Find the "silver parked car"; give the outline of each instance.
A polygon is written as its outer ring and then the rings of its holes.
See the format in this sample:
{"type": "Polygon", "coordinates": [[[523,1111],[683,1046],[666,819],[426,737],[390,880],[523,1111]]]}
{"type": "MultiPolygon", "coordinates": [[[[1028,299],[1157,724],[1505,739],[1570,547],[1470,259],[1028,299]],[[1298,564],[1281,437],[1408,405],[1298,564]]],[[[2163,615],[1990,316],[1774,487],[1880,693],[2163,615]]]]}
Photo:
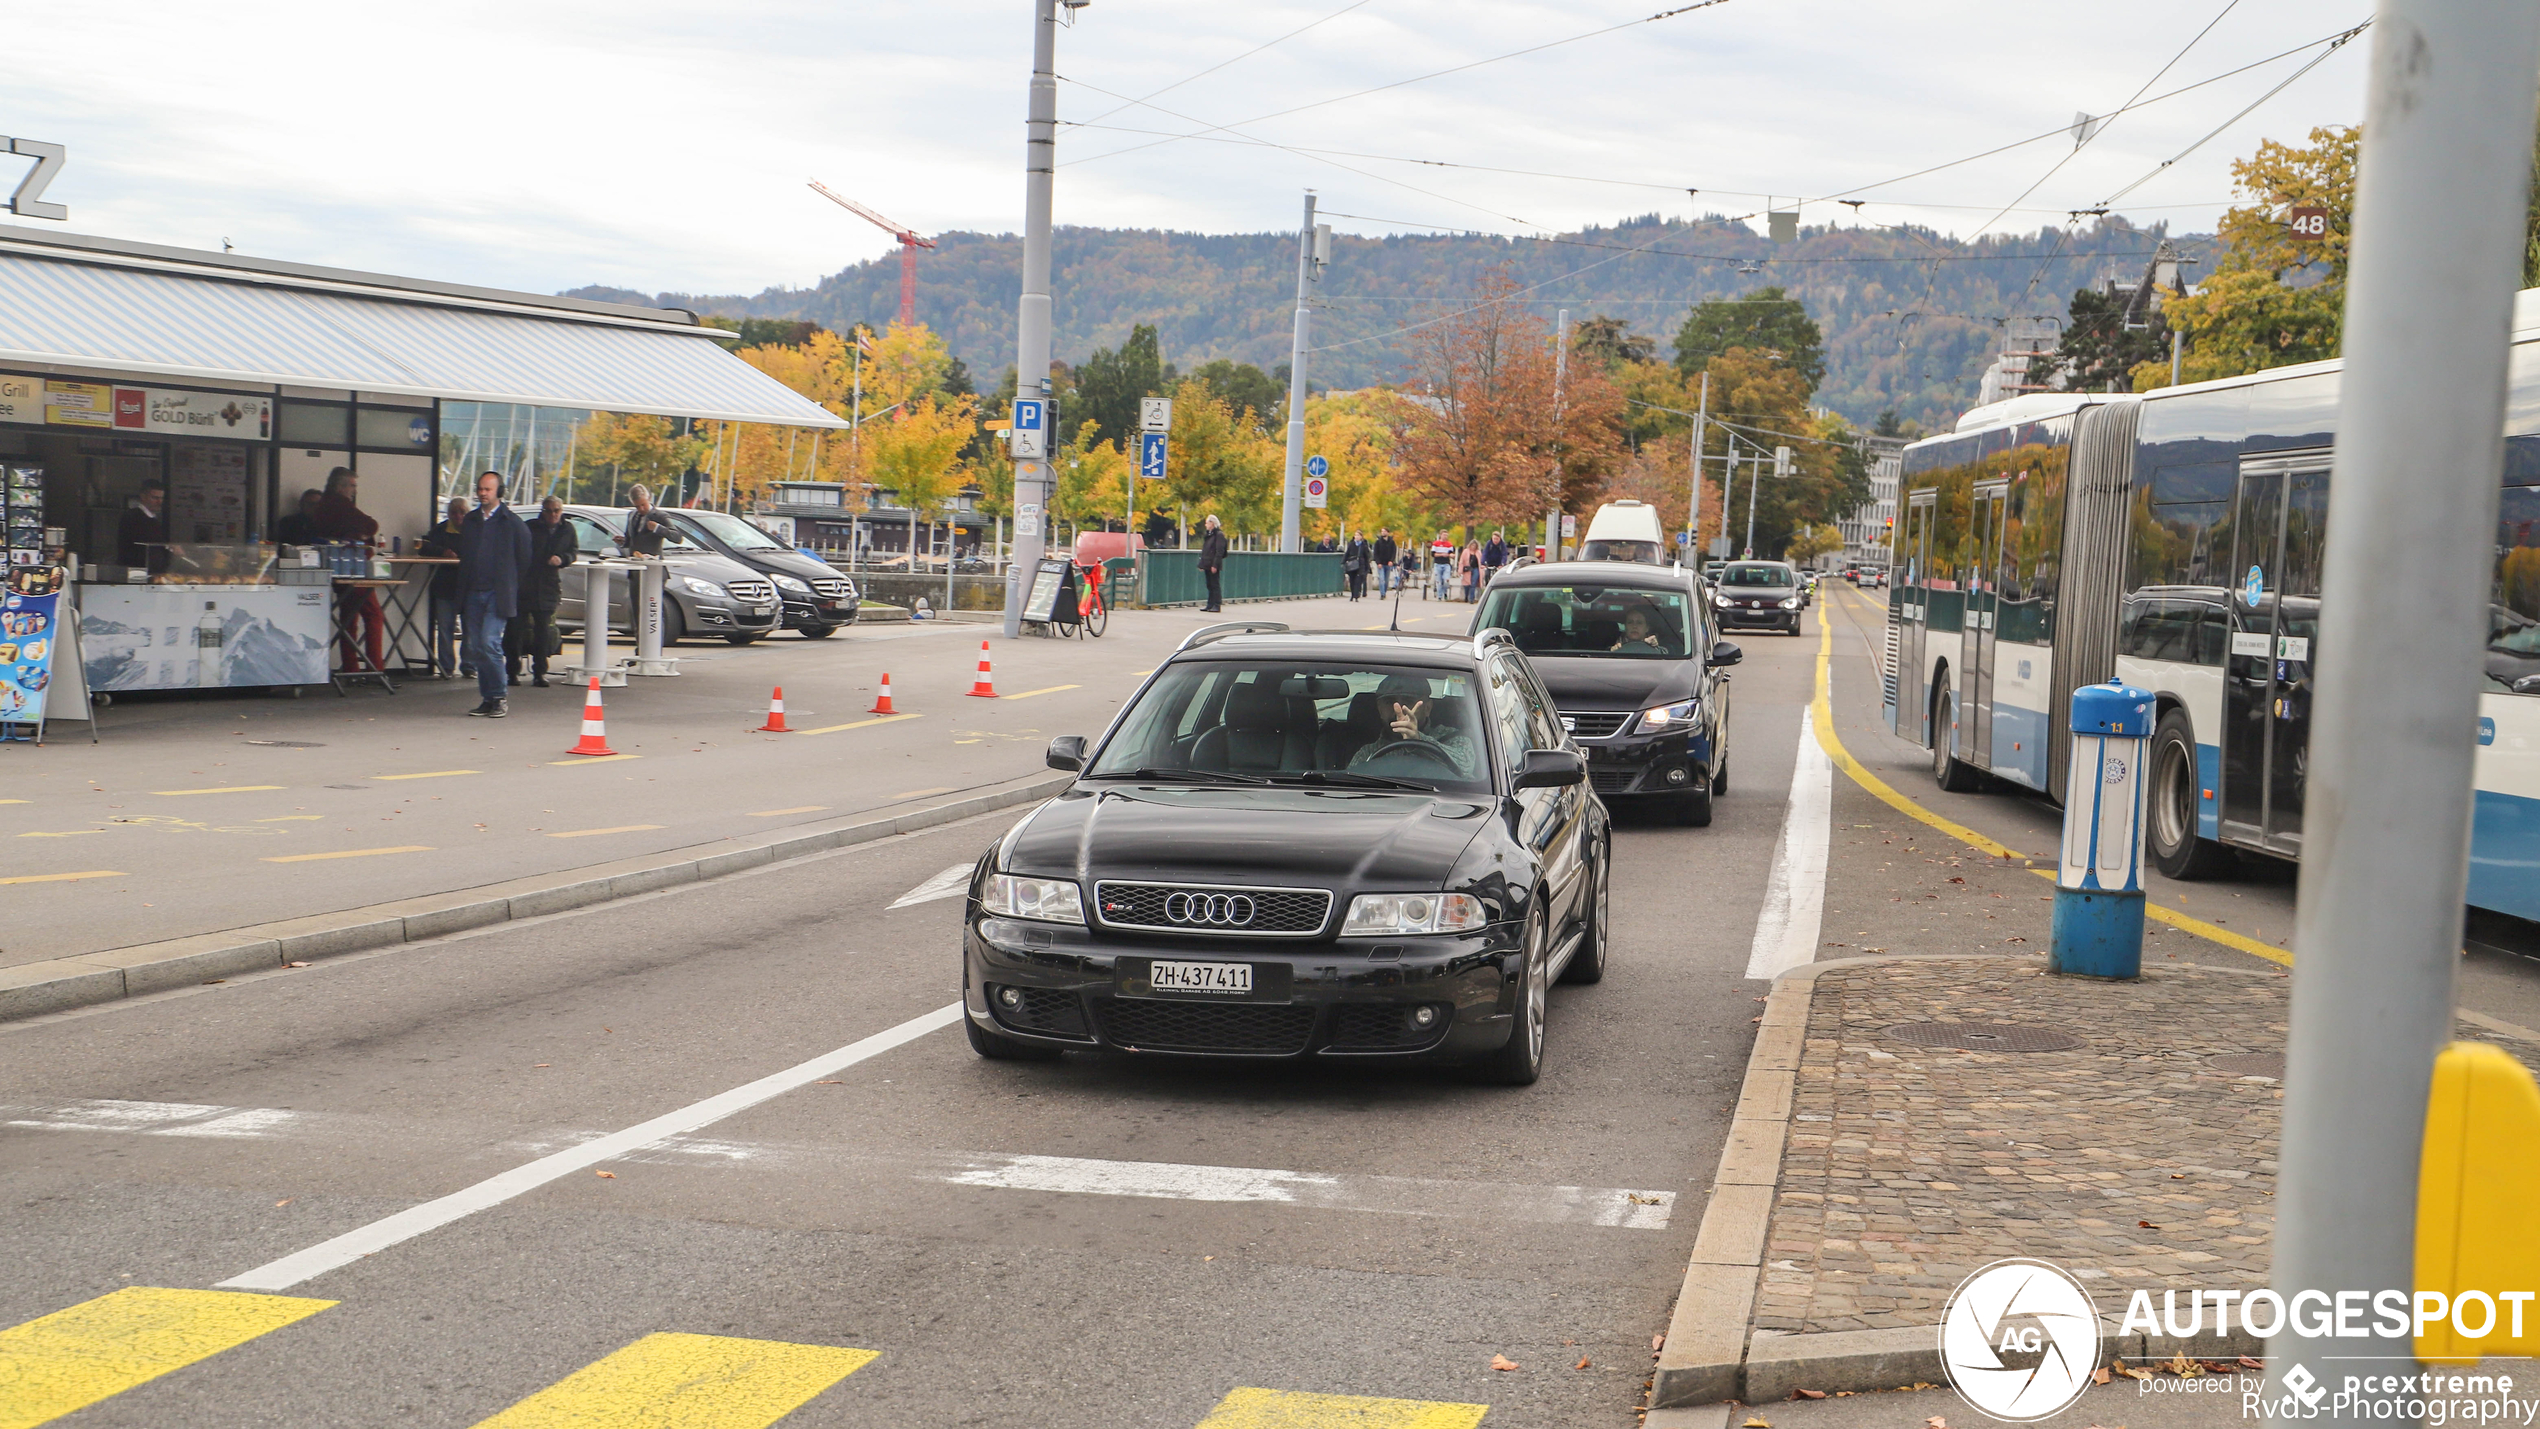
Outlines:
{"type": "MultiPolygon", "coordinates": [[[[777,589],[766,574],[686,539],[668,539],[663,546],[664,578],[663,645],[667,647],[690,635],[719,635],[730,643],[744,645],[778,630],[781,615],[777,589]]],[[[583,562],[624,556],[622,539],[631,510],[596,506],[568,506],[563,517],[574,530],[583,562]]],[[[586,615],[587,567],[578,563],[562,570],[558,626],[580,630],[586,615]]],[[[614,633],[633,634],[632,582],[622,576],[613,582],[608,627],[614,633]]]]}

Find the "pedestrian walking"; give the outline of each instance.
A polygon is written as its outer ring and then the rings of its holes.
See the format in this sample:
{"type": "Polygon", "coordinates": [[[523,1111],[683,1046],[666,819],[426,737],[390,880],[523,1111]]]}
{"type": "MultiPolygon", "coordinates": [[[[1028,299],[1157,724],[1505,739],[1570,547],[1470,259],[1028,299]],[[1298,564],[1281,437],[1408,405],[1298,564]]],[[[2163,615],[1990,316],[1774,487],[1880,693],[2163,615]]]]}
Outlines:
{"type": "Polygon", "coordinates": [[[1457,550],[1448,532],[1441,530],[1436,533],[1429,548],[1430,578],[1433,598],[1442,601],[1451,599],[1457,550]]]}
{"type": "Polygon", "coordinates": [[[532,554],[532,539],[526,524],[500,500],[504,479],[500,472],[486,471],[476,479],[478,506],[466,516],[459,534],[462,625],[469,658],[474,664],[482,702],[468,714],[499,719],[508,715],[504,633],[506,624],[517,614],[532,554]]]}
{"type": "MultiPolygon", "coordinates": [[[[385,618],[375,590],[358,586],[339,593],[337,604],[339,663],[344,670],[384,670],[385,618]],[[352,632],[358,623],[369,662],[366,667],[357,662],[352,632]]],[[[313,521],[320,541],[373,544],[378,536],[378,522],[358,507],[358,479],[349,467],[335,467],[329,474],[313,521]]]]}
{"type": "MultiPolygon", "coordinates": [[[[461,617],[458,567],[451,565],[434,567],[427,593],[430,654],[441,679],[448,680],[463,675],[474,677],[473,663],[465,658],[459,640],[461,617]]],[[[469,508],[465,498],[454,496],[448,502],[445,519],[419,539],[420,555],[455,560],[459,555],[458,535],[469,508]]]]}
{"type": "Polygon", "coordinates": [[[1392,592],[1399,551],[1389,528],[1380,528],[1372,551],[1377,580],[1376,594],[1381,598],[1392,592]]]}
{"type": "Polygon", "coordinates": [[[1229,547],[1218,517],[1212,514],[1205,518],[1203,538],[1199,549],[1198,566],[1205,578],[1207,593],[1206,612],[1222,611],[1222,571],[1229,547]]]}
{"type": "Polygon", "coordinates": [[[1477,602],[1482,570],[1480,543],[1468,538],[1458,559],[1458,570],[1463,590],[1463,598],[1466,603],[1477,602]]]}
{"type": "Polygon", "coordinates": [[[561,638],[554,621],[561,591],[561,568],[578,560],[578,543],[572,527],[563,520],[563,502],[552,494],[543,500],[539,520],[529,523],[531,559],[522,593],[520,617],[506,624],[506,673],[509,683],[519,683],[522,656],[529,658],[533,687],[546,689],[549,658],[561,655],[561,638]]]}
{"type": "Polygon", "coordinates": [[[1351,537],[1343,549],[1342,567],[1348,582],[1349,598],[1354,601],[1365,599],[1367,593],[1368,573],[1373,551],[1362,534],[1351,537]]]}

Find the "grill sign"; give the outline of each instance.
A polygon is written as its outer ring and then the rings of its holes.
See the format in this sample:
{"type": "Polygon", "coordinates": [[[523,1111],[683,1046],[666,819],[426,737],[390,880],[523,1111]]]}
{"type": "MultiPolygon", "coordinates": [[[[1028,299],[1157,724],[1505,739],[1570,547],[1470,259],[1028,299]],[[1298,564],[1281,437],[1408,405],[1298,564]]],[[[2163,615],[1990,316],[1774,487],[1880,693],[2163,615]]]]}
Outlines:
{"type": "Polygon", "coordinates": [[[1240,894],[1175,892],[1164,901],[1164,916],[1169,923],[1188,926],[1239,928],[1251,924],[1256,911],[1253,898],[1240,894]]]}

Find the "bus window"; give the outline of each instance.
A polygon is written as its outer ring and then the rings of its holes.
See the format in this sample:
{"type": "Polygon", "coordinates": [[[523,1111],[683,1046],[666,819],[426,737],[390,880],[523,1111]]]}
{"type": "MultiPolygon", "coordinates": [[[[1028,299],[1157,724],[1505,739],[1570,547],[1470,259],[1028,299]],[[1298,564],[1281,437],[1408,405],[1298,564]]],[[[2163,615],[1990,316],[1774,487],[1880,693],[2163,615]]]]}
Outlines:
{"type": "Polygon", "coordinates": [[[2489,691],[2540,695],[2540,486],[2508,485],[2500,494],[2498,553],[2491,599],[2490,630],[2484,667],[2489,691]]]}

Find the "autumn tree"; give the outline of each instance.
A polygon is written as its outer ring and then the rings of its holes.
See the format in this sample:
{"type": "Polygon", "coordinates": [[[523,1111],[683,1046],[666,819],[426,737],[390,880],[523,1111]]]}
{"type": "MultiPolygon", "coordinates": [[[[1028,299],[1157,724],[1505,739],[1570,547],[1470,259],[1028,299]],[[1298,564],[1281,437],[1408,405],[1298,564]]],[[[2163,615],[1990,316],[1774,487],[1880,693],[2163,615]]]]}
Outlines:
{"type": "Polygon", "coordinates": [[[1137,323],[1117,350],[1097,349],[1076,369],[1076,402],[1066,418],[1071,421],[1081,417],[1096,424],[1096,442],[1123,443],[1137,430],[1140,399],[1166,393],[1176,381],[1172,368],[1161,359],[1157,328],[1137,323]]]}
{"type": "Polygon", "coordinates": [[[2091,286],[2074,292],[2056,351],[2031,359],[2026,379],[2029,384],[2076,392],[2132,391],[2134,369],[2154,360],[2166,365],[2171,340],[2168,322],[2158,306],[2146,302],[2143,326],[2127,328],[2125,319],[2132,297],[2091,286]]]}
{"type": "Polygon", "coordinates": [[[1735,299],[1711,299],[1698,304],[1688,313],[1674,340],[1676,366],[1687,375],[1698,373],[1714,357],[1735,348],[1767,355],[1803,377],[1807,396],[1824,380],[1826,365],[1822,332],[1800,300],[1789,296],[1783,288],[1768,285],[1735,299]]]}
{"type": "Polygon", "coordinates": [[[677,419],[645,415],[593,412],[575,440],[575,477],[587,487],[605,481],[616,491],[639,483],[655,491],[670,491],[705,456],[709,443],[691,431],[692,424],[677,419]]]}
{"type": "MultiPolygon", "coordinates": [[[[2187,338],[2180,380],[2193,383],[2338,355],[2360,129],[2356,125],[2313,128],[2307,148],[2262,141],[2252,156],[2232,163],[2235,190],[2249,201],[2226,211],[2219,227],[2219,259],[2196,292],[2166,299],[2163,316],[2187,338]],[[2285,208],[2308,206],[2327,210],[2327,233],[2317,241],[2298,242],[2280,215],[2285,208]]],[[[2171,370],[2165,353],[2133,367],[2133,387],[2140,392],[2168,385],[2171,370]]]]}

